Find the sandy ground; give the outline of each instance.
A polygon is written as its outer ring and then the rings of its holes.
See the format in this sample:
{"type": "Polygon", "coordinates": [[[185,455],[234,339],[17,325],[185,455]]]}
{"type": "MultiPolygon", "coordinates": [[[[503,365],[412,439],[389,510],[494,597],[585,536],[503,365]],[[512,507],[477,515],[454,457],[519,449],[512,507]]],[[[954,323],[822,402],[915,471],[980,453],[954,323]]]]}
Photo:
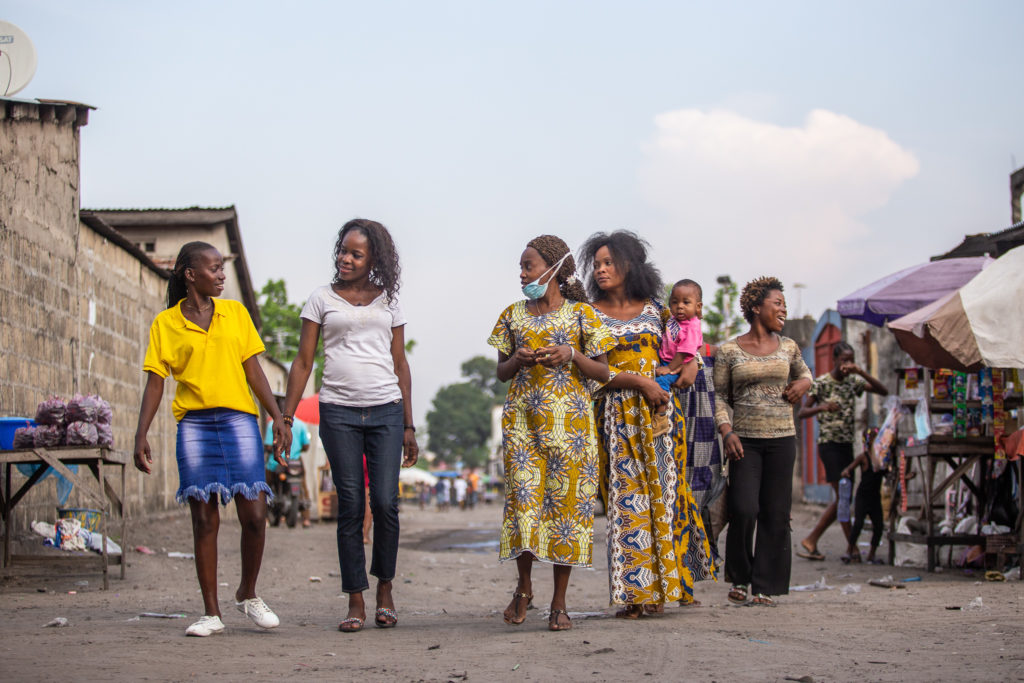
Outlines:
{"type": "MultiPolygon", "coordinates": [[[[609,617],[602,517],[597,519],[596,568],[574,571],[568,597],[575,627],[564,633],[548,633],[545,618],[552,574],[542,565],[535,572],[536,608],[519,628],[505,625],[500,617],[514,585],[515,565],[497,563],[495,547],[501,509],[493,505],[466,512],[405,511],[395,595],[401,621],[395,630],[368,628],[354,635],[335,630],[347,603],[340,593],[333,524],[317,524],[310,529],[269,528],[259,592],[283,619],[280,628],[260,631],[230,605],[239,572],[237,523],[225,523],[221,530],[221,597],[227,631],[210,639],[185,638],[184,629],[202,610],[192,560],[167,558],[166,551],[191,551],[190,525],[185,513],[135,524],[129,544],[150,546],[158,555],[130,553],[127,580],[112,579],[110,591],[102,591],[99,575],[7,579],[0,586],[0,680],[191,680],[259,681],[271,679],[437,681],[491,680],[896,681],[1024,681],[1024,584],[1017,580],[993,584],[956,570],[930,575],[919,569],[842,565],[840,532],[830,528],[820,547],[830,558],[822,563],[794,559],[793,585],[812,583],[823,577],[835,590],[790,593],[774,608],[729,606],[724,582],[698,584],[699,607],[669,607],[665,615],[627,622],[609,617]],[[896,578],[923,577],[896,591],[868,586],[866,580],[892,573],[896,578]],[[187,613],[184,619],[139,618],[142,612],[187,613]],[[981,596],[984,608],[964,611],[946,608],[966,605],[981,596]],[[67,628],[44,628],[55,617],[67,617],[67,628]],[[862,587],[859,593],[840,594],[847,583],[862,587]]],[[[812,524],[819,508],[794,508],[795,539],[812,524]]]]}

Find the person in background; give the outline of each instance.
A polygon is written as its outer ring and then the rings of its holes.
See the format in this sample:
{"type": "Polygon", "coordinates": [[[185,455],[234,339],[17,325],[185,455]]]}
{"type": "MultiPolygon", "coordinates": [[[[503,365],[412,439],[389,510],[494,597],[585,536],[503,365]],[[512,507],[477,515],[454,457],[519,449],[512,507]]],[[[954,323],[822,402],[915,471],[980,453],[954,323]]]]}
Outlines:
{"type": "Polygon", "coordinates": [[[363,469],[363,455],[367,464],[370,506],[374,520],[370,574],[377,577],[375,626],[392,629],[398,622],[392,591],[399,545],[399,470],[416,464],[418,452],[412,415],[411,376],[405,348],[405,317],[398,299],[401,271],[397,249],[388,230],[380,222],[355,218],[340,228],[334,250],[332,282],[313,291],[303,309],[298,353],[290,368],[285,406],[286,420],[290,421],[314,365],[314,353],[322,333],[325,358],[323,380],[319,395],[320,433],[338,495],[337,544],[343,591],[349,595],[348,612],[337,628],[344,633],[360,632],[367,616],[362,592],[369,589],[362,532],[365,517],[366,481],[363,469]]]}
{"type": "Polygon", "coordinates": [[[438,511],[444,512],[448,510],[450,505],[449,498],[449,493],[450,485],[447,478],[440,477],[436,485],[436,500],[438,511]]]}
{"type": "MultiPolygon", "coordinates": [[[[287,459],[292,461],[301,459],[301,454],[308,451],[311,443],[311,438],[307,425],[297,418],[293,420],[291,449],[287,459]]],[[[264,449],[266,456],[265,468],[268,485],[272,485],[271,481],[277,478],[280,467],[276,458],[272,457],[273,453],[273,433],[272,424],[268,422],[264,439],[264,449]]],[[[303,529],[311,527],[310,514],[311,498],[306,484],[305,477],[303,477],[302,486],[302,500],[300,511],[303,529]]]]}
{"type": "Polygon", "coordinates": [[[462,510],[466,510],[466,502],[468,487],[468,481],[462,476],[458,476],[452,480],[455,492],[455,503],[458,509],[462,510]]]}
{"type": "Polygon", "coordinates": [[[857,543],[866,518],[870,518],[872,523],[872,536],[869,551],[865,561],[871,564],[880,564],[875,555],[884,533],[884,523],[881,494],[881,486],[885,477],[885,471],[874,471],[870,460],[869,453],[878,431],[876,427],[863,431],[864,451],[842,470],[841,476],[852,479],[855,471],[859,467],[862,473],[861,481],[856,491],[854,503],[854,520],[848,538],[847,558],[849,562],[860,562],[861,558],[857,543]]]}
{"type": "Polygon", "coordinates": [[[792,561],[790,522],[793,468],[796,450],[793,410],[810,386],[812,378],[795,341],[780,334],[788,314],[781,281],[773,277],[762,277],[746,283],[739,302],[750,331],[720,345],[715,360],[716,422],[731,466],[728,491],[729,527],[726,543],[726,577],[733,585],[727,597],[733,604],[776,605],[772,596],[788,594],[792,561]],[[732,418],[725,407],[732,406],[732,418]]]}
{"type": "Polygon", "coordinates": [[[253,392],[273,420],[273,450],[276,458],[290,448],[290,434],[257,357],[265,348],[246,308],[238,301],[218,299],[225,286],[224,258],[211,244],[190,241],[180,249],[167,286],[167,309],[154,318],[143,367],[147,374],[134,445],[134,463],[139,470],[149,475],[153,459],[147,435],[162,398],[165,379],[172,375],[177,382],[172,408],[177,424],[176,455],[180,483],[175,500],[189,505],[191,511],[196,571],[204,604],[204,615],[186,629],[186,636],[205,637],[225,631],[217,595],[217,540],[220,518],[217,499],[224,505],[233,498],[241,528],[241,579],[234,595],[236,607],[261,628],[277,628],[280,620],[255,591],[265,543],[267,499],[270,490],[265,481],[263,452],[253,392]]]}
{"type": "MultiPolygon", "coordinates": [[[[857,397],[867,391],[883,396],[888,394],[886,387],[855,364],[854,350],[847,342],[839,341],[833,348],[833,369],[813,381],[799,415],[802,420],[817,416],[818,422],[817,450],[824,467],[827,481],[832,488],[836,497],[823,511],[816,526],[800,543],[797,555],[805,559],[821,561],[826,558],[817,547],[820,538],[828,527],[836,520],[838,489],[841,472],[853,462],[854,420],[854,405],[857,397]]],[[[843,558],[847,561],[860,561],[859,551],[854,545],[843,558]]],[[[850,522],[840,522],[845,539],[850,539],[850,522]]]]}

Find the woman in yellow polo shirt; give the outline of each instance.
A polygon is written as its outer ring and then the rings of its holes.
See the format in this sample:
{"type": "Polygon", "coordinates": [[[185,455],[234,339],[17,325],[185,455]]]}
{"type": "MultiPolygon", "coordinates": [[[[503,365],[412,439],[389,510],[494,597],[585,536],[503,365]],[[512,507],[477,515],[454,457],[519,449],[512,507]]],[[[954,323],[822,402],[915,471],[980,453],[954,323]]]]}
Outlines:
{"type": "Polygon", "coordinates": [[[167,308],[153,320],[143,369],[148,373],[135,440],[134,461],[140,471],[149,474],[153,460],[146,435],[160,403],[166,376],[173,375],[177,383],[172,409],[178,423],[176,449],[180,484],[176,496],[179,503],[189,502],[192,518],[196,567],[206,614],[187,628],[186,635],[203,637],[224,631],[217,596],[217,536],[219,525],[218,497],[224,505],[233,497],[242,529],[242,576],[235,594],[236,607],[262,628],[275,628],[280,620],[254,591],[263,553],[267,496],[272,494],[264,479],[263,449],[253,391],[273,419],[275,458],[288,448],[291,436],[256,357],[265,349],[246,309],[238,301],[214,299],[224,291],[224,259],[212,245],[202,242],[190,242],[181,248],[167,288],[167,308]]]}

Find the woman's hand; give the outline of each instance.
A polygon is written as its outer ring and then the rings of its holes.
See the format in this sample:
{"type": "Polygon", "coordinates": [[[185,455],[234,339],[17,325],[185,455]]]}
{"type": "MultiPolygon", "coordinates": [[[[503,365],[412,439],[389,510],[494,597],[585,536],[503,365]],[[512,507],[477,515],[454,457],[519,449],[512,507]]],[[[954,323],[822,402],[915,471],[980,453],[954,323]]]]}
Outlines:
{"type": "Polygon", "coordinates": [[[744,455],[742,443],[739,436],[730,431],[724,438],[723,442],[726,454],[729,459],[735,461],[742,459],[744,455]]]}
{"type": "Polygon", "coordinates": [[[537,364],[536,352],[534,350],[527,347],[518,347],[513,355],[513,358],[519,367],[531,367],[537,364]]]}
{"type": "Polygon", "coordinates": [[[783,391],[783,397],[791,404],[797,404],[810,387],[812,381],[808,378],[804,377],[789,383],[783,391]]]}
{"type": "Polygon", "coordinates": [[[286,453],[290,454],[291,449],[292,435],[291,427],[285,424],[283,419],[274,420],[273,427],[273,458],[283,467],[287,467],[287,458],[286,453]]]}
{"type": "Polygon", "coordinates": [[[671,397],[669,393],[660,387],[656,381],[650,378],[643,378],[646,380],[640,385],[639,389],[652,408],[656,411],[663,406],[667,405],[671,397]]]}
{"type": "Polygon", "coordinates": [[[418,457],[418,445],[415,438],[415,432],[411,429],[405,429],[403,440],[403,456],[402,467],[408,468],[416,464],[418,457]]]}
{"type": "Polygon", "coordinates": [[[150,447],[147,439],[145,435],[137,433],[135,438],[134,457],[134,463],[137,469],[147,474],[151,474],[151,467],[153,460],[150,447]]]}
{"type": "Polygon", "coordinates": [[[573,357],[573,351],[568,345],[557,346],[541,347],[535,350],[536,362],[545,367],[549,368],[568,363],[573,357]]]}

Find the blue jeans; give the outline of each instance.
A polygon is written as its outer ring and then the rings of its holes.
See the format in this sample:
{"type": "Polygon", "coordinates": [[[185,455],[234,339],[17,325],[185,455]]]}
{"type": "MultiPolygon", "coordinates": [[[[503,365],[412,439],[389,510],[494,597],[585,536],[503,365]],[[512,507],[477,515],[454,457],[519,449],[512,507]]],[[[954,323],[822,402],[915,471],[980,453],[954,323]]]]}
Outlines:
{"type": "Polygon", "coordinates": [[[370,507],[373,517],[373,541],[370,574],[386,582],[395,577],[399,535],[399,519],[398,514],[399,492],[398,477],[401,466],[404,431],[403,403],[398,400],[384,405],[364,407],[350,407],[321,403],[319,433],[325,449],[338,497],[337,542],[343,593],[361,592],[369,588],[366,570],[362,530],[365,506],[363,459],[365,453],[369,479],[370,507]]]}

